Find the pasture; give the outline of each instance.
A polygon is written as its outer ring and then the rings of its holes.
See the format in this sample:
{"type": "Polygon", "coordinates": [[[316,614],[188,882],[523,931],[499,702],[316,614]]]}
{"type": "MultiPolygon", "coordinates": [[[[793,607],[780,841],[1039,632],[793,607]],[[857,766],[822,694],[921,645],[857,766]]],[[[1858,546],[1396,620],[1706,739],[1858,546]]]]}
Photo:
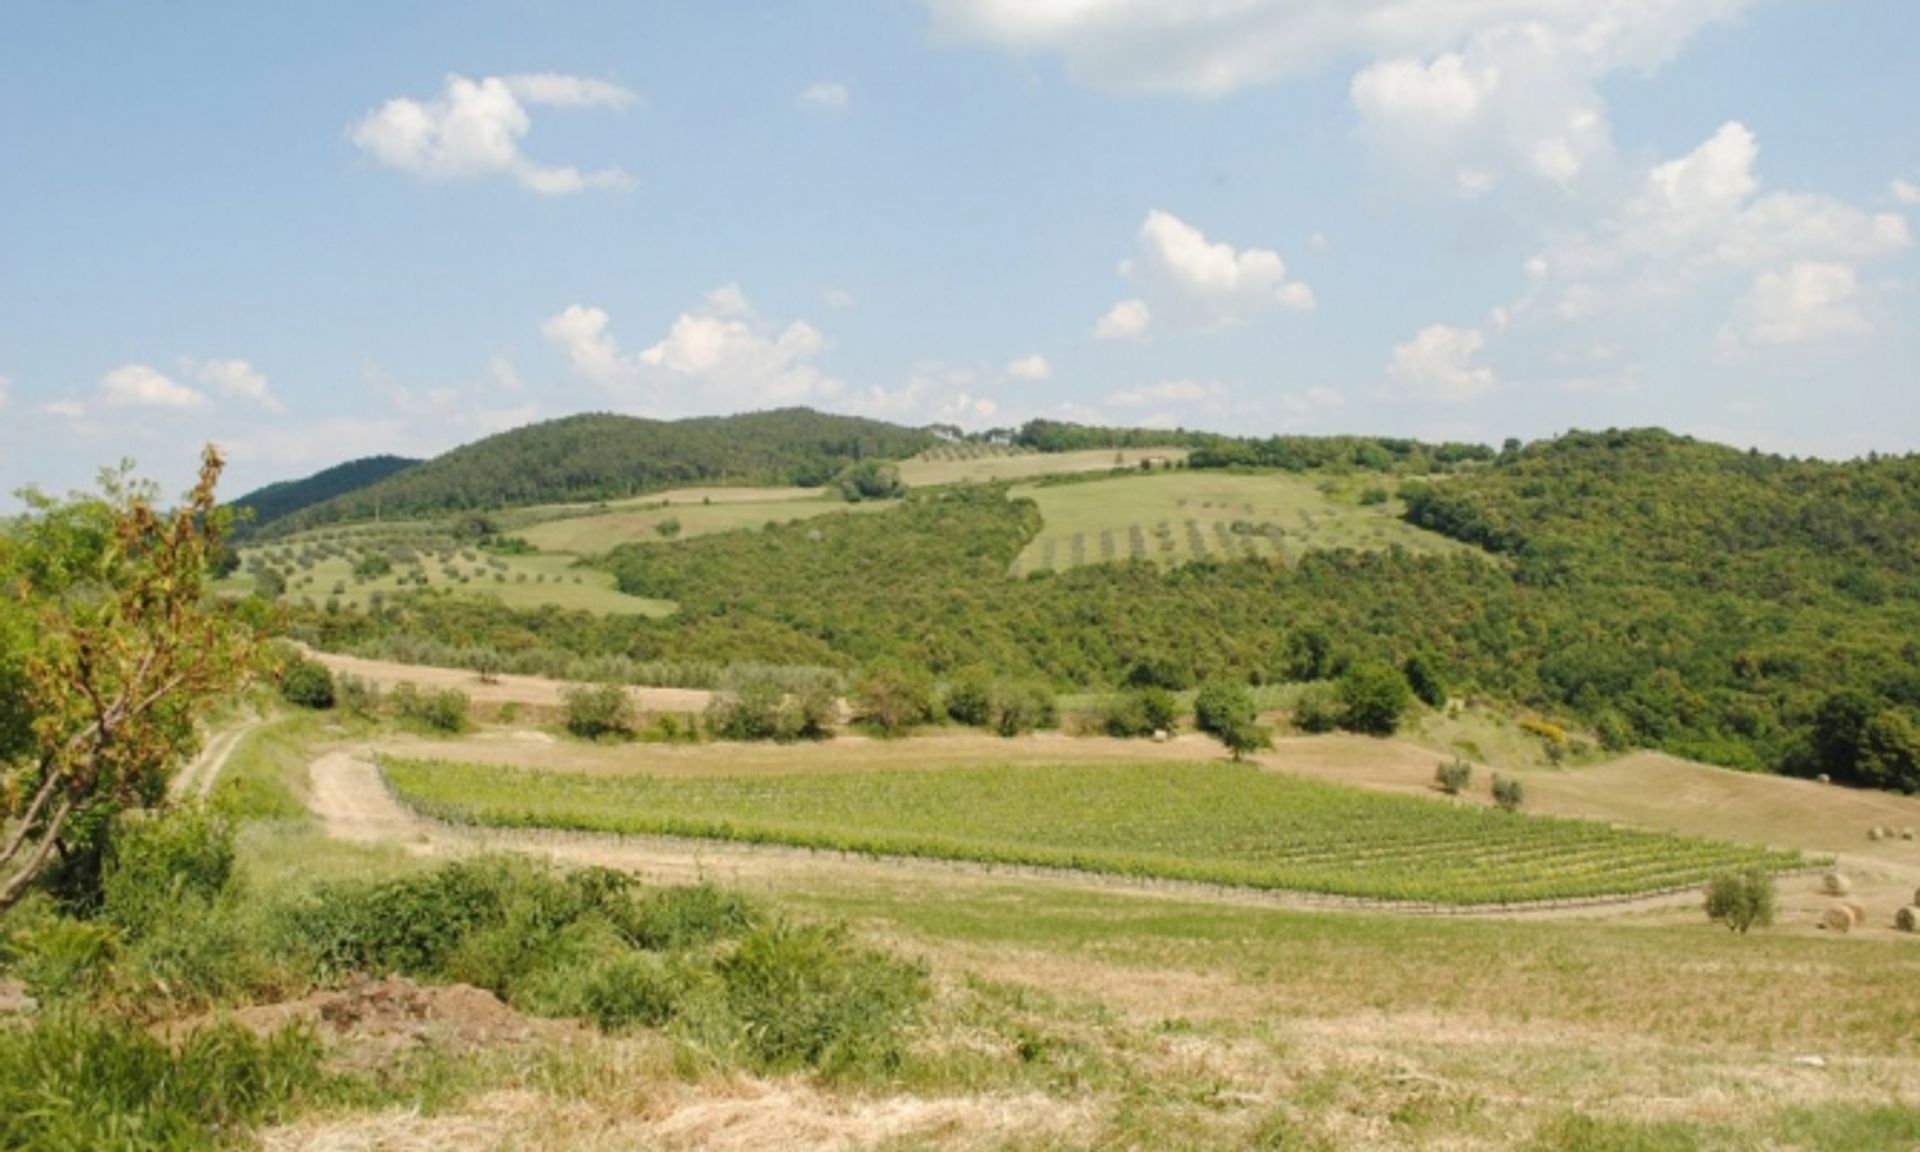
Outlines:
{"type": "Polygon", "coordinates": [[[1361,898],[1469,906],[1638,895],[1696,884],[1727,868],[1752,866],[1781,871],[1803,866],[1800,855],[1580,821],[1510,814],[1470,805],[1386,795],[1267,772],[1255,766],[1181,763],[967,767],[931,771],[657,776],[637,773],[587,776],[393,758],[382,766],[396,795],[422,813],[453,822],[496,827],[660,835],[797,846],[873,855],[940,858],[1361,898]]]}
{"type": "Polygon", "coordinates": [[[830,515],[881,511],[890,505],[883,502],[846,503],[835,491],[818,489],[746,489],[757,498],[663,497],[606,506],[605,510],[543,519],[515,533],[543,552],[593,556],[623,544],[669,541],[830,515]]]}
{"type": "Polygon", "coordinates": [[[1323,491],[1307,478],[1283,473],[1248,475],[1183,470],[1067,484],[1021,486],[1012,494],[1036,501],[1044,517],[1044,527],[1015,561],[1014,574],[1134,559],[1169,567],[1203,559],[1275,558],[1292,563],[1308,550],[1342,548],[1382,551],[1396,545],[1419,554],[1459,550],[1465,546],[1401,521],[1396,500],[1369,505],[1323,491]]]}
{"type": "Polygon", "coordinates": [[[1187,449],[1167,448],[1114,450],[1108,449],[1043,454],[1020,449],[982,445],[942,445],[900,463],[901,476],[910,489],[953,484],[1027,480],[1046,475],[1094,473],[1121,467],[1138,468],[1145,460],[1185,460],[1187,449]]]}

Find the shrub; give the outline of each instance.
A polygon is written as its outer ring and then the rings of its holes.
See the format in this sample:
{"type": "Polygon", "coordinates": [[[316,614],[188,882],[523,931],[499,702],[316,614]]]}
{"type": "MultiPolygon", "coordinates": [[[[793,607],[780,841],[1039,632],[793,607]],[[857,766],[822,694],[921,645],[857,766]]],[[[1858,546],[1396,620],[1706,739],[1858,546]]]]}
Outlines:
{"type": "Polygon", "coordinates": [[[456,734],[467,729],[472,704],[466,693],[453,688],[423,691],[409,682],[403,682],[394,688],[390,698],[394,713],[403,720],[439,732],[456,734]]]}
{"type": "Polygon", "coordinates": [[[718,965],[728,1007],[740,1024],[748,1056],[757,1067],[770,1073],[812,1066],[832,1075],[890,1069],[899,1063],[899,1035],[928,993],[924,969],[851,944],[842,928],[773,924],[750,931],[718,965]]]}
{"type": "Polygon", "coordinates": [[[1057,701],[1051,689],[1043,684],[1002,681],[994,686],[991,704],[991,718],[994,731],[1004,737],[1016,737],[1036,730],[1057,727],[1059,720],[1057,701]]]}
{"type": "Polygon", "coordinates": [[[1470,784],[1473,770],[1471,763],[1460,758],[1441,762],[1436,767],[1435,782],[1448,795],[1458,795],[1466,791],[1470,784]]]}
{"type": "Polygon", "coordinates": [[[372,717],[378,714],[381,701],[381,693],[377,684],[371,680],[350,674],[340,674],[335,681],[337,703],[348,711],[363,717],[372,717]]]}
{"type": "Polygon", "coordinates": [[[174,1049],[135,1024],[63,1011],[41,1015],[30,1028],[0,1028],[0,1148],[164,1150],[211,1149],[228,1146],[234,1132],[284,1116],[294,1102],[323,1083],[321,1046],[309,1030],[291,1027],[262,1040],[237,1024],[224,1023],[198,1028],[174,1049]]]}
{"type": "Polygon", "coordinates": [[[1341,710],[1340,726],[1352,731],[1379,736],[1391,735],[1397,728],[1401,716],[1411,702],[1412,693],[1401,671],[1385,665],[1363,663],[1352,666],[1337,681],[1336,690],[1341,710]]]}
{"type": "Polygon", "coordinates": [[[1497,806],[1506,811],[1516,811],[1523,805],[1525,796],[1524,785],[1520,780],[1496,772],[1492,777],[1491,790],[1493,799],[1497,806]]]}
{"type": "Polygon", "coordinates": [[[102,886],[102,917],[135,939],[143,935],[168,916],[179,916],[183,907],[205,909],[219,897],[233,878],[235,859],[233,831],[225,819],[191,807],[157,818],[123,818],[117,823],[105,861],[102,886]]]}
{"type": "Polygon", "coordinates": [[[1226,680],[1213,680],[1202,687],[1195,701],[1196,727],[1220,740],[1231,752],[1235,760],[1241,760],[1247,752],[1271,746],[1267,731],[1258,724],[1257,711],[1251,691],[1244,683],[1226,680]]]}
{"type": "Polygon", "coordinates": [[[871,499],[896,499],[905,495],[907,487],[901,477],[898,467],[890,463],[868,460],[850,466],[838,477],[837,486],[846,500],[855,503],[871,499]]]}
{"type": "Polygon", "coordinates": [[[328,668],[317,661],[296,655],[284,666],[280,681],[280,690],[282,697],[295,706],[319,710],[334,708],[336,697],[333,676],[328,668]]]}
{"type": "Polygon", "coordinates": [[[994,686],[986,671],[979,669],[970,669],[956,677],[947,690],[945,704],[946,713],[953,722],[972,727],[987,727],[993,720],[994,686]]]}
{"type": "Polygon", "coordinates": [[[1447,703],[1448,691],[1443,679],[1431,659],[1417,654],[1404,661],[1402,672],[1414,696],[1429,707],[1440,708],[1447,703]]]}
{"type": "Polygon", "coordinates": [[[1332,691],[1323,686],[1314,686],[1302,692],[1296,703],[1292,717],[1294,726],[1306,733],[1324,733],[1333,731],[1340,726],[1343,713],[1340,703],[1332,691]]]}
{"type": "Polygon", "coordinates": [[[898,663],[882,663],[871,668],[855,685],[852,702],[856,719],[886,736],[903,735],[933,718],[932,683],[923,673],[898,663]]]}
{"type": "Polygon", "coordinates": [[[665,539],[672,539],[678,536],[682,530],[682,526],[677,518],[668,518],[656,524],[655,529],[656,534],[665,539]]]}
{"type": "Polygon", "coordinates": [[[1743,935],[1755,926],[1765,927],[1773,922],[1776,906],[1776,886],[1772,875],[1758,868],[1740,872],[1721,873],[1711,880],[1707,889],[1705,909],[1710,920],[1724,924],[1732,931],[1743,935]]]}
{"type": "Polygon", "coordinates": [[[1104,713],[1102,727],[1108,735],[1120,738],[1137,738],[1151,735],[1157,731],[1171,731],[1177,721],[1179,710],[1177,699],[1171,692],[1159,687],[1139,687],[1124,691],[1109,702],[1104,713]]]}
{"type": "Polygon", "coordinates": [[[1126,677],[1126,686],[1134,688],[1159,688],[1174,692],[1185,691],[1193,686],[1193,677],[1191,669],[1179,662],[1157,654],[1137,660],[1129,670],[1126,677]]]}
{"type": "Polygon", "coordinates": [[[598,686],[572,686],[564,691],[564,725],[569,734],[586,739],[629,738],[635,733],[636,718],[632,701],[624,687],[616,683],[598,686]]]}

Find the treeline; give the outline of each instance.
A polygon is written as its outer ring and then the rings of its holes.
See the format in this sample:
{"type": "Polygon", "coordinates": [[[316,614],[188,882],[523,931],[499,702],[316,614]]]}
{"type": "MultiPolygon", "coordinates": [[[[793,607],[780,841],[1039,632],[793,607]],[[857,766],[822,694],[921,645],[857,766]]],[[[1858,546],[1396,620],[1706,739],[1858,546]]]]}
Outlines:
{"type": "Polygon", "coordinates": [[[687,485],[708,484],[823,486],[857,461],[906,458],[935,442],[930,434],[881,422],[796,408],[726,417],[707,417],[665,422],[608,414],[578,415],[512,430],[457,449],[375,484],[342,495],[284,519],[278,527],[290,531],[336,521],[433,515],[545,503],[619,499],[687,485]]]}
{"type": "Polygon", "coordinates": [[[346,645],[404,632],[515,651],[551,647],[588,656],[859,667],[894,658],[945,676],[976,665],[1066,688],[1120,686],[1143,663],[1194,683],[1220,675],[1252,682],[1329,679],[1355,663],[1431,668],[1457,695],[1478,693],[1585,722],[1613,746],[1645,745],[1740,768],[1827,772],[1841,779],[1920,789],[1920,582],[1916,582],[1915,460],[1885,460],[1846,465],[1769,461],[1657,433],[1571,438],[1507,453],[1488,467],[1407,491],[1414,520],[1492,549],[1443,557],[1353,552],[1310,553],[1295,568],[1264,561],[1204,562],[1165,572],[1144,564],[1102,565],[1011,580],[1009,564],[1040,526],[1036,507],[993,487],[918,494],[881,516],[828,518],[677,543],[627,546],[606,560],[627,593],[677,600],[681,611],[669,620],[609,619],[552,611],[517,615],[488,605],[418,598],[381,617],[315,614],[303,621],[324,643],[346,645]]]}
{"type": "Polygon", "coordinates": [[[243,538],[274,522],[313,506],[379,482],[419,464],[418,460],[389,455],[381,455],[359,459],[329,468],[304,479],[271,484],[240,497],[229,505],[236,513],[235,536],[243,538]]]}
{"type": "Polygon", "coordinates": [[[1314,470],[1341,472],[1363,471],[1415,475],[1451,472],[1465,465],[1489,463],[1497,454],[1485,445],[1451,442],[1432,444],[1406,438],[1337,436],[1318,437],[1276,436],[1244,439],[1213,438],[1195,449],[1188,458],[1189,468],[1258,468],[1296,472],[1314,470]]]}

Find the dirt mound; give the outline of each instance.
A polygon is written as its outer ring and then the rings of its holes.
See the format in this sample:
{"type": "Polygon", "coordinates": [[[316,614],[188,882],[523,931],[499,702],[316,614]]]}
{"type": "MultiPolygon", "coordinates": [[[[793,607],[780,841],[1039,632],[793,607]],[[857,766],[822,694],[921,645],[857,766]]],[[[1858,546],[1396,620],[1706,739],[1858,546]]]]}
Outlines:
{"type": "Polygon", "coordinates": [[[195,1019],[169,1029],[177,1036],[218,1019],[230,1020],[264,1036],[296,1023],[312,1027],[324,1040],[377,1057],[399,1050],[429,1044],[443,1051],[466,1052],[504,1044],[521,1043],[570,1029],[566,1023],[533,1020],[514,1011],[488,991],[467,985],[428,986],[400,976],[376,980],[361,978],[343,988],[318,992],[297,1000],[249,1007],[220,1016],[195,1019]]]}

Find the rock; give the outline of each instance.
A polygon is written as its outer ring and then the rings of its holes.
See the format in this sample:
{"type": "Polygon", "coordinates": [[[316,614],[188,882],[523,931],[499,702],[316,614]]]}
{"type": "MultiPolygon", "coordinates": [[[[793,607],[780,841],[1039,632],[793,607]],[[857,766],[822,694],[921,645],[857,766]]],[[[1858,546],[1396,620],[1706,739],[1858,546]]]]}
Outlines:
{"type": "Polygon", "coordinates": [[[24,985],[14,981],[0,980],[0,1017],[30,1014],[38,1009],[38,1001],[28,994],[24,985]]]}
{"type": "Polygon", "coordinates": [[[1792,1058],[1790,1062],[1792,1066],[1817,1069],[1825,1068],[1827,1063],[1823,1056],[1816,1055],[1800,1055],[1792,1058]]]}

